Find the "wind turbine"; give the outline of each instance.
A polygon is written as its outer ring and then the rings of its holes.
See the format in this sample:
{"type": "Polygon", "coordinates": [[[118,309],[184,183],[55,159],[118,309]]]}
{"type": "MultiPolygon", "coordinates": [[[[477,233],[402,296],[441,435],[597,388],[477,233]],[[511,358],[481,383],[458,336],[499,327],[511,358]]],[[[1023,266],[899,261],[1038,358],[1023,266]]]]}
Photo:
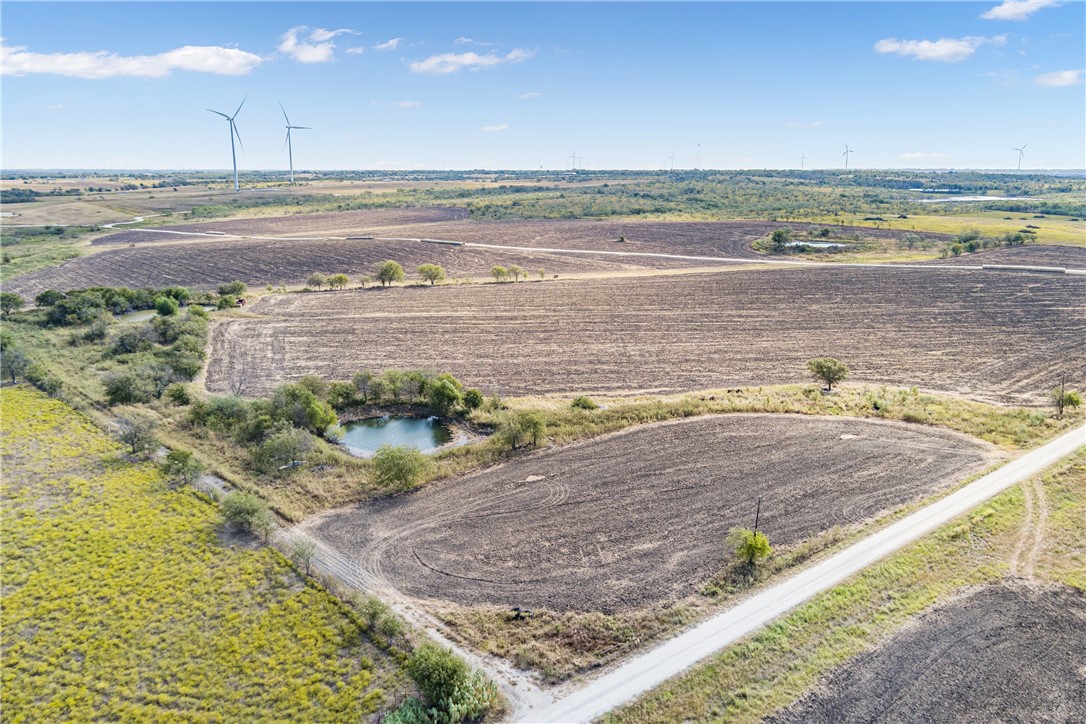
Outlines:
{"type": "Polygon", "coordinates": [[[235,191],[240,191],[238,177],[234,139],[237,135],[237,142],[244,149],[240,136],[235,123],[235,119],[245,102],[247,95],[238,107],[234,114],[229,116],[224,113],[210,109],[205,109],[211,112],[221,116],[228,120],[230,130],[231,146],[235,187],[235,191]]]}
{"type": "Polygon", "coordinates": [[[807,157],[805,155],[801,155],[801,170],[804,170],[805,166],[805,161],[807,157]]]}
{"type": "Polygon", "coordinates": [[[288,155],[290,166],[290,183],[292,186],[294,182],[293,173],[292,147],[291,136],[291,129],[304,130],[311,130],[311,127],[292,126],[286,113],[281,103],[280,106],[286,121],[286,134],[285,145],[288,149],[288,155]]]}
{"type": "Polygon", "coordinates": [[[701,143],[698,141],[697,145],[696,164],[695,169],[700,169],[700,159],[701,143]]]}
{"type": "Polygon", "coordinates": [[[582,156],[577,156],[577,163],[579,163],[582,170],[584,170],[584,163],[583,165],[584,157],[582,156]]]}
{"type": "Polygon", "coordinates": [[[575,149],[574,150],[570,157],[572,164],[572,170],[576,171],[578,157],[577,157],[575,149]]]}
{"type": "Polygon", "coordinates": [[[1018,151],[1019,155],[1018,162],[1018,170],[1022,169],[1021,168],[1021,164],[1024,153],[1024,149],[1029,145],[1024,143],[1022,147],[1013,149],[1013,150],[1018,151]]]}
{"type": "Polygon", "coordinates": [[[849,155],[855,153],[855,151],[850,149],[846,142],[845,146],[845,150],[842,155],[845,159],[845,169],[848,170],[849,155]]]}
{"type": "Polygon", "coordinates": [[[670,170],[673,171],[674,169],[674,162],[676,157],[673,153],[669,156],[670,164],[670,170]]]}

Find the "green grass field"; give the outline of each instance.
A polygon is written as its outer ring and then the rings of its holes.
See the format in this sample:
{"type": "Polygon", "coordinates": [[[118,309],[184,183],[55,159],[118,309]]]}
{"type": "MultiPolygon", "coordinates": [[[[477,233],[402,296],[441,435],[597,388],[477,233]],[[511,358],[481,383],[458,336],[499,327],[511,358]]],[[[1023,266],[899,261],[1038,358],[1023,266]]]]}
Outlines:
{"type": "Polygon", "coordinates": [[[404,685],[398,660],[370,642],[363,624],[337,599],[305,581],[277,551],[223,535],[218,510],[189,489],[169,490],[153,464],[127,461],[116,444],[80,413],[25,386],[0,389],[4,473],[2,485],[3,667],[0,701],[5,721],[359,721],[393,701],[404,685]]]}

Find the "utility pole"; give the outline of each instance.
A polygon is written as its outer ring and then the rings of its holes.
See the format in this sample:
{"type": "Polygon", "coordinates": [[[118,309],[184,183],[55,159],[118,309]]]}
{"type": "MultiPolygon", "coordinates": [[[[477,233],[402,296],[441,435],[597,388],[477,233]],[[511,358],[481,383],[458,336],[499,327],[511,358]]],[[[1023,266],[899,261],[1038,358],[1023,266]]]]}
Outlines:
{"type": "Polygon", "coordinates": [[[755,538],[757,536],[758,528],[760,517],[760,508],[763,496],[759,495],[757,499],[756,517],[753,532],[755,538]]]}

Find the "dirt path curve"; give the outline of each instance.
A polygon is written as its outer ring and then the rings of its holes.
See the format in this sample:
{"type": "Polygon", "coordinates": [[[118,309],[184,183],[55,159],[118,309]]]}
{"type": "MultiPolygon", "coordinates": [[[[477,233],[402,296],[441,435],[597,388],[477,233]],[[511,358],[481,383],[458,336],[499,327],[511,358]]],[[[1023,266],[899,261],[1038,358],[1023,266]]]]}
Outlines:
{"type": "Polygon", "coordinates": [[[505,660],[461,647],[443,634],[440,622],[416,606],[396,589],[300,528],[295,527],[273,531],[271,539],[279,548],[288,550],[297,542],[302,541],[314,544],[314,554],[310,564],[315,572],[331,577],[347,588],[358,592],[376,595],[413,626],[443,646],[451,648],[471,665],[481,670],[496,683],[509,702],[514,713],[550,705],[554,698],[538,686],[531,675],[515,668],[505,660]]]}
{"type": "Polygon", "coordinates": [[[764,626],[780,616],[848,578],[1010,487],[1037,474],[1086,444],[1085,426],[1071,431],[930,505],[871,535],[781,583],[751,597],[741,604],[701,623],[652,650],[630,660],[546,708],[519,711],[518,722],[589,722],[675,676],[707,657],[764,626]]]}

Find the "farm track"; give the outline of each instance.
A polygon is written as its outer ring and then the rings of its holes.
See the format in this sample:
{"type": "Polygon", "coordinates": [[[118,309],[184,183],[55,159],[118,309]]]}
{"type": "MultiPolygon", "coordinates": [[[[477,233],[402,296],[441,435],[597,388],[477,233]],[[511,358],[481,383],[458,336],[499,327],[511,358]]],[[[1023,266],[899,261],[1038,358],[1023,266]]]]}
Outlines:
{"type": "Polygon", "coordinates": [[[645,426],[575,445],[541,451],[496,467],[410,493],[321,514],[301,527],[363,568],[368,575],[413,598],[552,609],[609,612],[642,608],[693,594],[721,565],[720,542],[731,528],[748,522],[754,496],[765,494],[761,525],[777,546],[794,543],[837,525],[855,525],[937,489],[992,461],[990,447],[946,431],[873,421],[735,414],[645,426]]]}
{"type": "Polygon", "coordinates": [[[962,721],[1083,721],[1086,717],[1086,593],[1062,586],[1043,587],[1009,583],[984,587],[927,613],[874,651],[863,654],[831,675],[819,690],[769,720],[775,724],[798,723],[893,721],[898,722],[962,721]]]}
{"type": "Polygon", "coordinates": [[[308,374],[343,380],[359,369],[424,368],[449,371],[472,386],[502,394],[644,394],[794,382],[805,377],[806,359],[832,355],[849,363],[853,380],[937,390],[1000,403],[1038,403],[1064,370],[1074,386],[1086,383],[1086,279],[1074,276],[944,269],[935,274],[915,269],[813,267],[656,277],[365,290],[267,297],[249,311],[264,317],[226,321],[215,328],[206,382],[210,391],[226,391],[228,370],[239,364],[252,371],[254,393],[265,393],[279,383],[308,374]],[[268,351],[271,338],[280,348],[273,354],[268,351]]]}

